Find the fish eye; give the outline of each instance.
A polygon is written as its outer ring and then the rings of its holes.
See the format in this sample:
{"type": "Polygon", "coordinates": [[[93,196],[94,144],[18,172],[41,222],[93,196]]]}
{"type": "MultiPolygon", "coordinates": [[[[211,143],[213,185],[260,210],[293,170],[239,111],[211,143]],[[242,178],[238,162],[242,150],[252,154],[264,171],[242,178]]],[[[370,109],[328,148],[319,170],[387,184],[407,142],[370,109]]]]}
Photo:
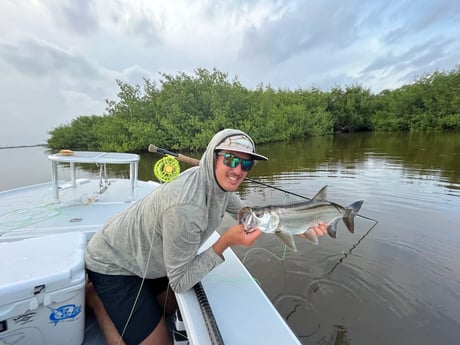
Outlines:
{"type": "Polygon", "coordinates": [[[264,211],[262,210],[258,210],[260,211],[254,211],[255,216],[259,218],[263,217],[264,215],[264,211]]]}

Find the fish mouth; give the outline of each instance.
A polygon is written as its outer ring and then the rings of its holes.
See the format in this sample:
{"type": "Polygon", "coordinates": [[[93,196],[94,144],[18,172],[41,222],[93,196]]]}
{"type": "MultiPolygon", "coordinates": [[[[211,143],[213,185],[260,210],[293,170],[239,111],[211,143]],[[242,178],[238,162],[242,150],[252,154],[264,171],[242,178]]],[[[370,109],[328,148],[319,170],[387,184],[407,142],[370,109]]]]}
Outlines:
{"type": "Polygon", "coordinates": [[[238,215],[238,219],[239,223],[244,225],[244,230],[248,233],[254,231],[257,227],[257,222],[254,218],[254,216],[251,208],[249,207],[244,207],[239,211],[238,215]]]}
{"type": "Polygon", "coordinates": [[[251,208],[247,207],[244,207],[239,210],[237,218],[239,223],[242,224],[246,221],[247,217],[249,216],[251,212],[251,208]]]}

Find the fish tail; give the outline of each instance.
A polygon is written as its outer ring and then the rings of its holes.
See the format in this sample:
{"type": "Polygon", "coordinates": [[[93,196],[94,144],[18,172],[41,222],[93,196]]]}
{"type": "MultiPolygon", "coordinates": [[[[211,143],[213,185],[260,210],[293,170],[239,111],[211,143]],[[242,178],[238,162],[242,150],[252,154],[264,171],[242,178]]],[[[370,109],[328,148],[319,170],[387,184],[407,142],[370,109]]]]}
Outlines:
{"type": "Polygon", "coordinates": [[[360,200],[353,203],[346,207],[346,209],[342,219],[350,233],[354,233],[354,219],[356,215],[359,211],[363,203],[363,200],[360,200]]]}

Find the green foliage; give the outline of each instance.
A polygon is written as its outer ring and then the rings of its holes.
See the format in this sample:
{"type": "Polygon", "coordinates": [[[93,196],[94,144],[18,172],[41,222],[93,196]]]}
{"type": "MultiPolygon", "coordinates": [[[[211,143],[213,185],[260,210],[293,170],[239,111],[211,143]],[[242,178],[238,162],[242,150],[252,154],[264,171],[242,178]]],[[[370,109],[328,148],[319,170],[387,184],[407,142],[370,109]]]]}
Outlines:
{"type": "Polygon", "coordinates": [[[80,116],[73,120],[70,125],[61,125],[50,131],[51,137],[48,141],[48,146],[53,149],[65,149],[69,148],[93,150],[99,148],[99,139],[95,131],[95,127],[105,119],[101,117],[94,115],[90,116],[80,116]]]}
{"type": "Polygon", "coordinates": [[[222,128],[238,128],[249,133],[257,143],[275,142],[307,137],[329,135],[335,132],[380,131],[460,130],[460,66],[448,73],[437,72],[422,77],[410,84],[392,91],[386,90],[376,95],[358,85],[335,87],[328,92],[313,88],[309,90],[276,90],[269,86],[260,85],[254,90],[248,90],[237,79],[229,80],[228,74],[215,70],[198,69],[193,76],[182,73],[175,75],[162,74],[159,86],[145,78],[143,88],[116,81],[120,89],[117,101],[108,101],[107,113],[102,116],[79,116],[68,125],[62,125],[50,131],[51,137],[48,141],[48,146],[53,149],[67,148],[125,152],[145,151],[150,143],[173,150],[185,150],[196,151],[203,150],[212,136],[222,128]]]}

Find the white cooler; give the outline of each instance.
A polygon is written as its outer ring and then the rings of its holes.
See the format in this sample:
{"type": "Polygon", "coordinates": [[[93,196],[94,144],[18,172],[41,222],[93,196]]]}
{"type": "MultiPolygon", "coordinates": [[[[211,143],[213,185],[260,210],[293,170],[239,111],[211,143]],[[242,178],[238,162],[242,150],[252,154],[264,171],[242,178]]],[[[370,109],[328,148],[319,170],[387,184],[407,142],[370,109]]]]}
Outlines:
{"type": "Polygon", "coordinates": [[[86,236],[82,233],[74,232],[26,239],[13,242],[0,243],[0,345],[8,344],[23,345],[80,345],[84,339],[85,299],[85,285],[84,252],[86,244],[86,236]]]}

